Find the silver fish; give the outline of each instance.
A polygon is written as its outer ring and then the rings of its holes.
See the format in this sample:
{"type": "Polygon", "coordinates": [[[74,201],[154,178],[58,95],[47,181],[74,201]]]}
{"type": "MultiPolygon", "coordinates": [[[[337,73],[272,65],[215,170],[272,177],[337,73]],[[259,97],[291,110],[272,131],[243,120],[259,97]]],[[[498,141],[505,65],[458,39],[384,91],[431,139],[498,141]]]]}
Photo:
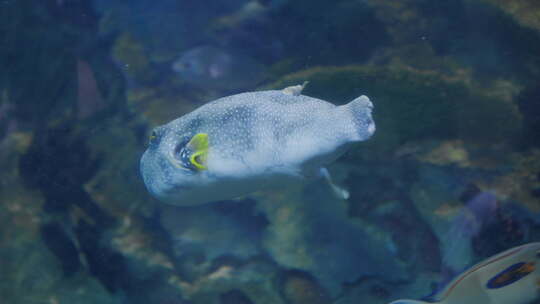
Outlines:
{"type": "Polygon", "coordinates": [[[193,86],[205,89],[212,89],[233,91],[233,90],[252,87],[263,80],[264,76],[264,71],[263,66],[250,57],[241,53],[206,45],[193,48],[183,53],[172,65],[172,69],[185,81],[193,86]]]}

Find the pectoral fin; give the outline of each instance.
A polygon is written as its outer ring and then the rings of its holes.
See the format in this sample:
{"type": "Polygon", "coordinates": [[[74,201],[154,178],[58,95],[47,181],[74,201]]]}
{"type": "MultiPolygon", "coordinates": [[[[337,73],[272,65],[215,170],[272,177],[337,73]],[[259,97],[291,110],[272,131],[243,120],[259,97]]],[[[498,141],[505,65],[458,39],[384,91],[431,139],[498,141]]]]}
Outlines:
{"type": "Polygon", "coordinates": [[[348,199],[350,195],[348,191],[345,189],[337,185],[333,182],[331,177],[330,174],[326,168],[321,168],[320,171],[320,175],[324,178],[331,188],[333,192],[337,197],[341,199],[346,200],[348,199]]]}
{"type": "Polygon", "coordinates": [[[192,137],[192,138],[188,143],[186,147],[192,152],[189,158],[190,163],[198,170],[206,170],[208,150],[209,144],[208,134],[204,133],[199,133],[192,137]]]}

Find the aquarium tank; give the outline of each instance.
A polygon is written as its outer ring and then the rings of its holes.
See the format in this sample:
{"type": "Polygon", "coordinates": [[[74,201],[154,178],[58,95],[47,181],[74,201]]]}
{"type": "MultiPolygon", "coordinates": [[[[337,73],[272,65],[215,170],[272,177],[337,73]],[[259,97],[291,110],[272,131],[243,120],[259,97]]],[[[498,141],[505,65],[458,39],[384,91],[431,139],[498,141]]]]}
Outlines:
{"type": "Polygon", "coordinates": [[[115,0],[0,0],[0,304],[540,304],[540,2],[536,0],[115,0]]]}

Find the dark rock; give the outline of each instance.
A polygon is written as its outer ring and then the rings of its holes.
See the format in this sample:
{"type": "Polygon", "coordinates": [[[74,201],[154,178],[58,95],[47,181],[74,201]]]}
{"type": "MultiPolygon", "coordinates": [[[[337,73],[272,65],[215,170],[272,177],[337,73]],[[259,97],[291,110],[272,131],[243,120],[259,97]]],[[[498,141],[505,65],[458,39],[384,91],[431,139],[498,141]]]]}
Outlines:
{"type": "Polygon", "coordinates": [[[79,257],[78,249],[74,243],[74,241],[58,223],[48,223],[50,224],[45,224],[40,227],[41,236],[47,246],[55,255],[61,263],[64,274],[69,276],[80,270],[82,266],[79,257]]]}
{"type": "Polygon", "coordinates": [[[89,269],[91,274],[100,280],[107,290],[112,293],[122,289],[128,289],[130,282],[125,258],[120,254],[101,244],[101,233],[99,229],[84,221],[80,221],[77,226],[75,231],[82,251],[88,262],[89,269]]]}
{"type": "Polygon", "coordinates": [[[472,199],[481,192],[481,189],[477,186],[475,184],[469,183],[471,184],[468,184],[459,197],[459,200],[463,202],[464,203],[471,200],[472,199]]]}
{"type": "Polygon", "coordinates": [[[522,136],[521,143],[522,147],[536,147],[540,146],[540,82],[529,86],[522,91],[517,98],[517,102],[520,110],[524,118],[524,132],[522,136]]]}

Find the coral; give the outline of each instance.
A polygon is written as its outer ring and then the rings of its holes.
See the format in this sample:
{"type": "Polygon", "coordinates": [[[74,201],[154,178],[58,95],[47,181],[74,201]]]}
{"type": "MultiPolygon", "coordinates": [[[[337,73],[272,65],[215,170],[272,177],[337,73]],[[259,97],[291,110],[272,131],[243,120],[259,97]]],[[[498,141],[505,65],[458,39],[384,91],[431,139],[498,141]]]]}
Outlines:
{"type": "Polygon", "coordinates": [[[354,281],[367,276],[379,276],[388,281],[403,280],[405,275],[406,263],[398,259],[395,254],[396,248],[387,232],[359,219],[349,218],[347,214],[345,202],[335,198],[328,186],[316,183],[308,186],[303,192],[295,189],[283,189],[278,193],[260,195],[258,206],[266,215],[270,223],[263,240],[263,246],[279,264],[285,267],[301,270],[313,275],[324,288],[334,297],[341,291],[343,284],[354,281]]]}
{"type": "Polygon", "coordinates": [[[540,170],[540,151],[535,150],[524,153],[509,153],[511,159],[505,165],[507,169],[495,178],[488,180],[481,181],[481,187],[489,189],[497,189],[497,194],[502,200],[518,202],[532,212],[536,213],[540,212],[540,204],[538,204],[538,198],[535,194],[534,189],[540,188],[540,181],[538,177],[540,170]]]}
{"type": "MultiPolygon", "coordinates": [[[[537,31],[524,26],[502,10],[490,4],[495,2],[499,3],[499,7],[533,7],[532,1],[445,1],[404,1],[386,0],[368,2],[392,38],[391,47],[384,48],[383,52],[391,53],[400,60],[414,62],[416,68],[432,64],[435,68],[444,62],[456,62],[471,69],[476,79],[494,83],[499,79],[518,79],[523,83],[537,78],[540,72],[538,54],[540,47],[540,39],[537,31]],[[400,50],[410,50],[414,49],[418,52],[405,52],[400,54],[400,50]],[[435,55],[425,57],[431,53],[435,55]]],[[[530,16],[538,13],[535,8],[528,12],[530,16]]]]}
{"type": "Polygon", "coordinates": [[[50,247],[41,237],[42,229],[52,218],[41,211],[45,199],[38,191],[28,188],[20,175],[18,167],[20,156],[29,148],[32,136],[28,133],[16,132],[11,134],[1,143],[0,164],[2,168],[0,190],[0,218],[1,222],[0,235],[0,262],[4,279],[0,287],[3,301],[7,303],[40,303],[44,302],[59,303],[69,302],[84,303],[121,303],[121,296],[112,296],[93,278],[85,272],[66,277],[62,262],[55,257],[50,247]]]}
{"type": "Polygon", "coordinates": [[[127,76],[132,78],[135,80],[143,83],[151,81],[157,76],[150,65],[150,61],[142,44],[128,33],[125,33],[117,38],[113,50],[113,56],[121,65],[121,69],[125,72],[127,76]]]}
{"type": "Polygon", "coordinates": [[[174,280],[173,281],[183,293],[193,304],[218,303],[218,299],[222,298],[232,291],[240,292],[247,298],[258,304],[286,304],[281,298],[274,285],[274,280],[278,272],[277,267],[268,261],[257,259],[238,265],[231,265],[223,264],[192,282],[181,282],[174,280]]]}
{"type": "Polygon", "coordinates": [[[517,0],[519,1],[511,0],[513,1],[505,0],[481,0],[494,5],[498,7],[513,17],[519,24],[535,29],[536,31],[540,31],[540,6],[538,2],[534,0],[517,0]]]}
{"type": "Polygon", "coordinates": [[[444,142],[439,146],[425,154],[420,156],[419,160],[423,162],[431,163],[435,164],[444,165],[455,164],[459,166],[465,167],[470,166],[470,164],[468,152],[464,145],[463,141],[448,141],[444,142]]]}
{"type": "Polygon", "coordinates": [[[311,277],[307,274],[297,271],[287,271],[282,275],[281,290],[286,303],[293,304],[330,304],[332,302],[326,291],[311,277]]]}
{"type": "Polygon", "coordinates": [[[221,257],[228,257],[244,260],[262,254],[260,247],[261,234],[267,223],[265,217],[255,213],[253,201],[248,200],[240,202],[220,202],[215,205],[207,205],[192,207],[162,206],[161,222],[170,235],[176,250],[180,255],[199,252],[209,262],[221,257]]]}

